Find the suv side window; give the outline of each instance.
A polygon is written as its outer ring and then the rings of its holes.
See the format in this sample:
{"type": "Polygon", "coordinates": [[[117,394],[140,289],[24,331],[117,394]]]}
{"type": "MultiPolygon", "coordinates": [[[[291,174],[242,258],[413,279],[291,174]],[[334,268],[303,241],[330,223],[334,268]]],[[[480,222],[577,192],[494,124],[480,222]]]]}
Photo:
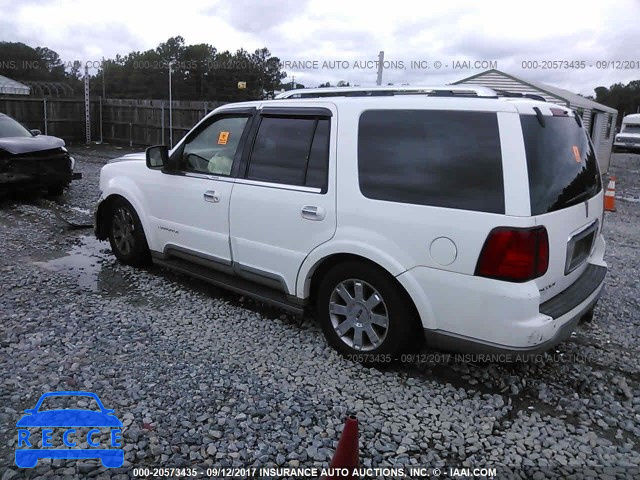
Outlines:
{"type": "Polygon", "coordinates": [[[247,179],[282,184],[320,188],[324,192],[327,187],[328,162],[329,154],[329,119],[324,118],[306,117],[264,116],[260,123],[249,162],[247,173],[247,179]]]}
{"type": "Polygon", "coordinates": [[[359,120],[358,143],[358,170],[360,191],[367,198],[397,202],[496,213],[505,213],[503,174],[497,115],[491,112],[420,110],[371,110],[363,112],[359,120]]]}
{"type": "Polygon", "coordinates": [[[248,116],[225,116],[213,121],[185,143],[182,155],[180,169],[187,172],[221,175],[230,175],[235,154],[240,142],[241,137],[249,118],[248,116]]]}

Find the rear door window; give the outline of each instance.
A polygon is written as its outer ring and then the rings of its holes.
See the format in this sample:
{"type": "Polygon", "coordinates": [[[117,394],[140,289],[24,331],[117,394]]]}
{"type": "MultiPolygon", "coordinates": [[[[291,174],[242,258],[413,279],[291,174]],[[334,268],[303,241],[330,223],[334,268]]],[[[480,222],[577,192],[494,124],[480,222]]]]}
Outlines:
{"type": "Polygon", "coordinates": [[[369,110],[360,116],[358,138],[358,169],[360,190],[367,198],[397,202],[496,213],[505,213],[502,161],[496,112],[449,111],[435,110],[369,110]]]}
{"type": "Polygon", "coordinates": [[[329,119],[309,117],[292,117],[264,116],[261,121],[256,137],[250,159],[247,174],[248,179],[281,184],[319,188],[325,192],[327,187],[328,162],[329,154],[329,119]]]}
{"type": "Polygon", "coordinates": [[[544,126],[540,123],[535,115],[521,115],[520,119],[522,127],[526,151],[532,215],[544,214],[584,202],[601,190],[601,180],[597,162],[593,147],[586,133],[571,116],[544,116],[544,126]]]}

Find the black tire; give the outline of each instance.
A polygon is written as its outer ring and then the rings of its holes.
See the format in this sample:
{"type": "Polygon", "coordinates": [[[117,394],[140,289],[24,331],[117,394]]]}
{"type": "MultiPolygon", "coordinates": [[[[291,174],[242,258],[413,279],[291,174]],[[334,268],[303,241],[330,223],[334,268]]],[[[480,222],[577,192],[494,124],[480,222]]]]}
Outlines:
{"type": "Polygon", "coordinates": [[[109,212],[108,223],[108,234],[109,240],[113,253],[122,263],[137,267],[145,265],[150,262],[150,253],[142,225],[138,216],[134,208],[129,202],[122,198],[118,198],[113,201],[109,212]]]}
{"type": "Polygon", "coordinates": [[[594,307],[593,307],[590,309],[582,315],[580,319],[580,323],[587,322],[591,322],[593,321],[594,313],[594,307]]]}
{"type": "Polygon", "coordinates": [[[414,311],[407,296],[388,273],[375,266],[356,261],[352,261],[335,266],[326,273],[319,286],[316,298],[316,313],[326,339],[329,344],[345,357],[364,363],[376,363],[393,361],[398,353],[410,349],[412,328],[415,324],[414,311]],[[372,309],[367,306],[374,297],[374,292],[378,294],[377,303],[372,309]],[[386,314],[387,322],[386,330],[377,322],[386,314]],[[358,295],[356,288],[357,281],[361,283],[362,294],[358,295]],[[341,325],[348,329],[339,334],[336,328],[341,325]],[[371,329],[378,338],[376,343],[369,334],[371,329]],[[341,286],[353,297],[348,301],[341,286]],[[359,325],[360,334],[356,334],[356,325],[359,325]],[[356,339],[360,335],[360,349],[356,339]],[[343,306],[347,309],[338,311],[343,306]]]}
{"type": "Polygon", "coordinates": [[[58,185],[54,186],[51,186],[47,188],[48,195],[53,196],[60,196],[64,194],[65,185],[58,185]]]}

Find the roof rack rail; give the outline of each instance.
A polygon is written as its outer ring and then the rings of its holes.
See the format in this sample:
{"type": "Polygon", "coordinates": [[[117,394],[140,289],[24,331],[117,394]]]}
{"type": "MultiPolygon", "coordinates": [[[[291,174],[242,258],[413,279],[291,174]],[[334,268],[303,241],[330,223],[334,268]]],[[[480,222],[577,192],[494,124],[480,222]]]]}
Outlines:
{"type": "Polygon", "coordinates": [[[495,91],[499,97],[520,98],[527,98],[546,102],[546,100],[543,96],[535,94],[529,93],[512,92],[504,90],[495,90],[495,91]]]}
{"type": "Polygon", "coordinates": [[[434,96],[458,96],[467,97],[498,98],[498,94],[492,89],[487,87],[468,85],[463,86],[445,85],[443,86],[406,86],[394,87],[390,86],[382,87],[336,87],[310,88],[291,90],[278,94],[274,99],[301,98],[342,97],[352,96],[356,97],[369,96],[421,95],[434,96]]]}

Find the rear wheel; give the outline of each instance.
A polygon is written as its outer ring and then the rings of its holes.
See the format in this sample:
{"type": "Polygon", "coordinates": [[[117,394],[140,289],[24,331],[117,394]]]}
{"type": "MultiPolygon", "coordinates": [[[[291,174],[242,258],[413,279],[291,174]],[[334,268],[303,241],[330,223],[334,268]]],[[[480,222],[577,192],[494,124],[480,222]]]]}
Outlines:
{"type": "Polygon", "coordinates": [[[141,266],[147,264],[150,259],[150,254],[148,246],[141,222],[133,206],[124,199],[120,198],[115,200],[111,206],[109,222],[109,239],[112,250],[115,256],[123,263],[134,266],[141,266]]]}
{"type": "Polygon", "coordinates": [[[374,363],[378,354],[396,354],[410,345],[409,339],[414,315],[405,294],[387,273],[374,266],[356,262],[349,262],[333,267],[325,276],[318,290],[317,301],[317,315],[328,343],[343,355],[374,363]]]}

